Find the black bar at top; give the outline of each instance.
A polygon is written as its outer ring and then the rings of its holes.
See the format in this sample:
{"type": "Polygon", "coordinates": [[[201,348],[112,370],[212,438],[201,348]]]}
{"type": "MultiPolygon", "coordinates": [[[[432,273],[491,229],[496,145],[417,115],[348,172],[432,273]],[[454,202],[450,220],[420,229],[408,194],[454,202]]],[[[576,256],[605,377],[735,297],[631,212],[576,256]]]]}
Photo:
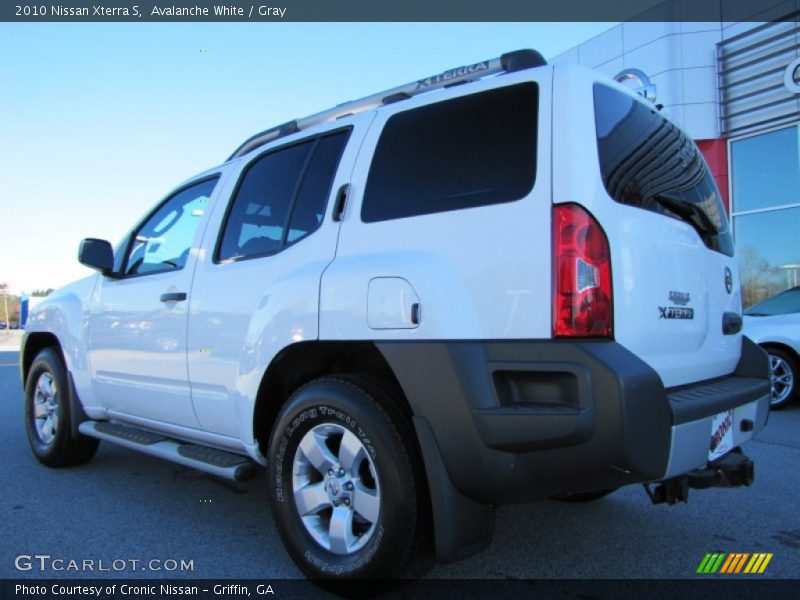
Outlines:
{"type": "Polygon", "coordinates": [[[620,21],[685,22],[707,21],[711,22],[770,21],[800,9],[800,0],[737,0],[620,0],[398,0],[230,0],[217,2],[206,0],[170,0],[155,2],[151,0],[64,0],[53,2],[38,0],[6,0],[0,4],[0,21],[9,22],[324,22],[548,22],[616,22],[620,21]]]}

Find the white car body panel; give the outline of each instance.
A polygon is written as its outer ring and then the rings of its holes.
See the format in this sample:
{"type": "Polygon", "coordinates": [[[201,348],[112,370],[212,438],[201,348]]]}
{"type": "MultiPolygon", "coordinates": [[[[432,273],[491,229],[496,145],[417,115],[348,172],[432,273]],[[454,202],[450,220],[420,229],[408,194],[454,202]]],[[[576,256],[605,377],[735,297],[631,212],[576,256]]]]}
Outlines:
{"type": "Polygon", "coordinates": [[[105,279],[95,292],[90,322],[90,358],[95,396],[108,410],[191,427],[198,426],[192,407],[186,367],[186,328],[188,312],[186,302],[161,303],[159,296],[165,292],[186,291],[191,284],[191,272],[197,252],[192,252],[184,269],[177,273],[164,273],[118,280],[105,279]]]}
{"type": "Polygon", "coordinates": [[[334,199],[340,187],[349,182],[361,141],[375,114],[368,112],[327,124],[262,147],[238,161],[236,174],[226,187],[225,196],[230,197],[242,170],[254,159],[272,149],[315,134],[348,126],[353,128],[331,188],[325,214],[319,229],[297,243],[274,255],[232,262],[215,263],[212,259],[218,233],[224,218],[226,203],[221,203],[213,209],[209,235],[199,256],[189,307],[188,364],[194,407],[202,428],[213,433],[236,437],[248,444],[253,444],[253,413],[256,396],[265,371],[277,353],[289,345],[318,338],[319,285],[322,273],[334,258],[340,225],[332,220],[334,199]]]}
{"type": "Polygon", "coordinates": [[[54,291],[32,308],[26,326],[26,336],[38,332],[46,332],[55,335],[61,346],[66,366],[72,377],[76,388],[81,390],[80,397],[84,407],[96,406],[97,402],[94,396],[88,354],[89,345],[87,324],[89,319],[92,293],[99,275],[93,274],[54,291]]]}
{"type": "Polygon", "coordinates": [[[419,96],[381,109],[366,137],[353,174],[353,182],[335,260],[323,275],[320,303],[320,338],[325,340],[442,339],[536,339],[551,337],[550,283],[550,128],[552,67],[542,67],[419,96]],[[504,86],[535,80],[539,86],[538,162],[534,187],[526,197],[518,201],[371,223],[361,221],[361,206],[369,167],[384,124],[396,113],[498,86],[500,80],[504,86]],[[418,296],[422,314],[419,327],[371,328],[365,313],[370,280],[380,277],[398,277],[406,280],[418,296]]]}
{"type": "Polygon", "coordinates": [[[744,334],[758,344],[778,344],[786,346],[794,350],[800,356],[800,313],[766,316],[744,316],[744,334]]]}
{"type": "Polygon", "coordinates": [[[376,277],[371,280],[368,286],[367,319],[369,327],[373,329],[412,329],[418,327],[419,315],[419,298],[412,286],[405,279],[398,277],[376,277]]]}
{"type": "Polygon", "coordinates": [[[195,232],[194,240],[184,267],[176,271],[119,278],[101,277],[94,291],[89,322],[89,359],[95,398],[106,409],[120,415],[129,415],[186,427],[200,428],[192,404],[186,360],[186,345],[188,314],[188,302],[161,302],[160,295],[169,292],[190,293],[195,264],[211,212],[224,183],[224,176],[231,168],[211,170],[190,181],[200,181],[212,176],[220,177],[195,232]]]}

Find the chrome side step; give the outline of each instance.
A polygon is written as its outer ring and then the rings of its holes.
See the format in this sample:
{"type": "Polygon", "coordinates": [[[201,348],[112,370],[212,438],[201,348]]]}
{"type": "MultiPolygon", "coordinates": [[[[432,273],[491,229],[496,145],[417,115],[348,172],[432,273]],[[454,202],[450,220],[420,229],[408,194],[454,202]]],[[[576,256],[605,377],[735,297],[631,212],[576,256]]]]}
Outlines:
{"type": "Polygon", "coordinates": [[[243,456],[201,445],[176,440],[158,433],[138,428],[105,421],[84,421],[79,426],[80,434],[107,441],[160,458],[231,480],[239,482],[251,479],[257,474],[257,467],[254,462],[243,456]]]}

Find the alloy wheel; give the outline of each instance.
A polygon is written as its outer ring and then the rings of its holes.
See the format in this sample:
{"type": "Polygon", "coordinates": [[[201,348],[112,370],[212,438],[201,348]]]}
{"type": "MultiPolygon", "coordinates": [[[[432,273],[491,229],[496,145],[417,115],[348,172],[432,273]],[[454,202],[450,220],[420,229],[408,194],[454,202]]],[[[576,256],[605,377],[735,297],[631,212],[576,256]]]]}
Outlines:
{"type": "Polygon", "coordinates": [[[50,372],[45,371],[38,378],[34,391],[33,415],[36,433],[43,444],[48,445],[52,443],[58,431],[60,394],[53,376],[50,372]]]}
{"type": "Polygon", "coordinates": [[[791,368],[783,358],[775,355],[770,354],[771,380],[771,405],[781,404],[786,401],[788,397],[792,392],[794,385],[794,377],[791,368]]]}
{"type": "Polygon", "coordinates": [[[334,423],[323,423],[309,430],[302,439],[295,453],[293,468],[293,496],[297,511],[307,531],[316,542],[325,549],[335,554],[347,555],[360,551],[374,534],[380,513],[381,497],[378,477],[374,463],[365,446],[350,430],[334,423]]]}

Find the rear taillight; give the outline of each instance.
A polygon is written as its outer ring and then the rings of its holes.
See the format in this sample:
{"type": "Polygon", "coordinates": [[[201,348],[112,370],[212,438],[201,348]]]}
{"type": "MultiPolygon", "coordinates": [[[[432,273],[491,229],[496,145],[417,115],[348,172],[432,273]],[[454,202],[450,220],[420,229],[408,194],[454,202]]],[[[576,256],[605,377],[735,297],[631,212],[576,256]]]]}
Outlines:
{"type": "Polygon", "coordinates": [[[555,337],[611,337],[613,313],[610,256],[607,238],[597,221],[582,207],[576,204],[562,204],[553,206],[553,333],[555,337]]]}

